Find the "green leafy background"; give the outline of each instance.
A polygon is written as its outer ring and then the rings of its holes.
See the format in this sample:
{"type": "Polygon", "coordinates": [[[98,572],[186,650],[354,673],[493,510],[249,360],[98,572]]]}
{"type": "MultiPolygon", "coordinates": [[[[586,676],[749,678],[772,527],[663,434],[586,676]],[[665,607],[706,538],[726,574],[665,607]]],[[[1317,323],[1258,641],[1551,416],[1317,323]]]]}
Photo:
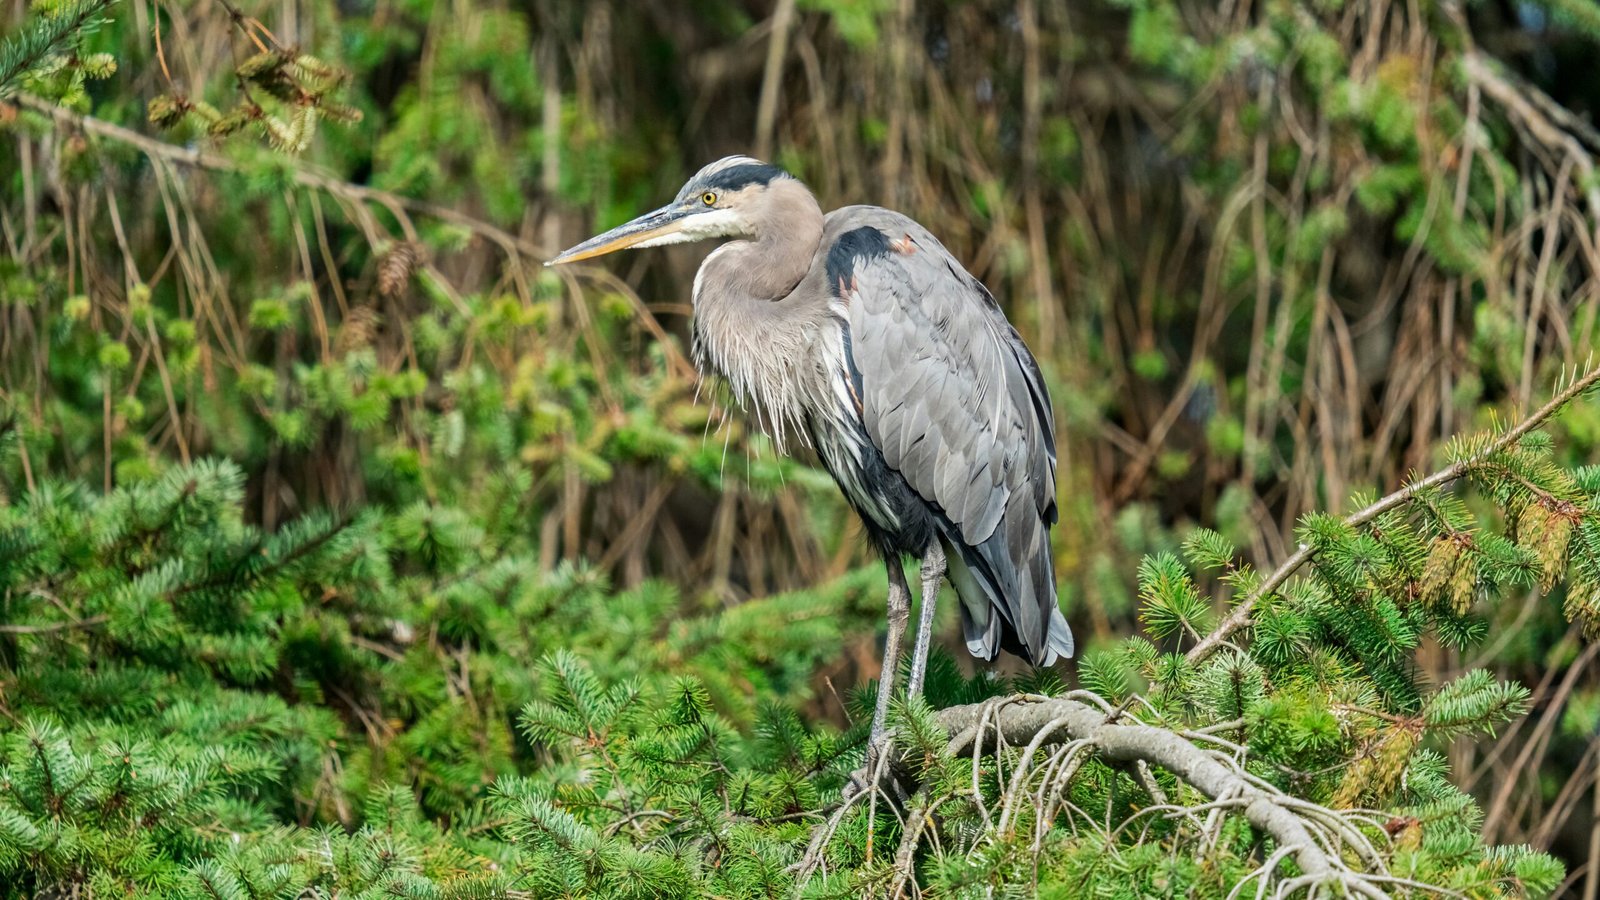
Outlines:
{"type": "MultiPolygon", "coordinates": [[[[329,895],[738,896],[788,893],[809,833],[859,758],[882,617],[882,573],[833,486],[806,455],[783,457],[685,359],[689,289],[702,248],[630,254],[574,271],[538,265],[561,247],[658,204],[702,163],[730,152],[762,152],[809,182],[826,206],[881,202],[921,219],[993,289],[1042,361],[1062,428],[1058,585],[1084,656],[1053,674],[972,668],[945,603],[927,699],[935,706],[1082,684],[1117,703],[1141,692],[1174,725],[1238,724],[1264,776],[1314,801],[1382,811],[1394,870],[1476,895],[1552,891],[1591,857],[1600,686],[1584,634],[1600,616],[1600,534],[1592,514],[1600,411],[1589,397],[1452,488],[1358,530],[1339,517],[1484,443],[1477,435],[1536,406],[1595,347],[1600,305],[1594,244],[1593,3],[1528,4],[1515,18],[1491,4],[1192,3],[1138,0],[1084,4],[692,3],[295,2],[228,4],[129,1],[6,7],[0,154],[0,878],[6,895],[329,895]],[[1263,604],[1249,645],[1191,666],[1179,655],[1217,624],[1216,600],[1241,594],[1304,541],[1319,562],[1263,604]],[[1549,92],[1558,144],[1473,71],[1549,92]],[[782,22],[773,104],[762,109],[775,23],[782,22]]],[[[948,845],[918,856],[917,883],[939,895],[1223,895],[1267,855],[1241,822],[1209,843],[1169,821],[1141,834],[1109,830],[1150,800],[1129,773],[1092,761],[1047,836],[983,835],[971,797],[948,807],[948,845]]],[[[813,894],[884,893],[898,822],[851,818],[813,894]]],[[[928,708],[898,711],[912,746],[938,755],[928,708]]],[[[946,759],[928,780],[956,791],[972,771],[946,759]]]]}

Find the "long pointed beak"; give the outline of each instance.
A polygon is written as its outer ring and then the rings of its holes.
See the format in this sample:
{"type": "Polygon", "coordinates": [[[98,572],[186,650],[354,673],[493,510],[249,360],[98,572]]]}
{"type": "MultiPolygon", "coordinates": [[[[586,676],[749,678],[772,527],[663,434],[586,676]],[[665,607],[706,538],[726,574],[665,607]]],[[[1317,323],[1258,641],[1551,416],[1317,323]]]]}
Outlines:
{"type": "Polygon", "coordinates": [[[544,264],[550,266],[579,261],[607,254],[681,231],[685,219],[698,210],[693,207],[678,205],[668,205],[639,217],[631,221],[585,241],[564,251],[544,264]]]}

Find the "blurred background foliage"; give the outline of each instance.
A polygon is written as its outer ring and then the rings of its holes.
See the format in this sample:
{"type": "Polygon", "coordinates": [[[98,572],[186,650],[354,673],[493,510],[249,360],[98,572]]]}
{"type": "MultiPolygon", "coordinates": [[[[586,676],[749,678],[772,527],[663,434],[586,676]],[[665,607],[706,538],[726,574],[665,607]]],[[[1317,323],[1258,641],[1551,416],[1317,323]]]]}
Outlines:
{"type": "MultiPolygon", "coordinates": [[[[240,553],[285,528],[329,528],[371,565],[288,618],[287,634],[210,648],[155,643],[148,655],[200,653],[242,684],[296,672],[282,692],[315,691],[318,704],[236,712],[297,741],[298,774],[273,775],[291,821],[357,823],[368,783],[409,780],[429,817],[460,815],[528,749],[506,725],[542,682],[532,661],[568,645],[608,677],[697,675],[718,713],[747,731],[774,695],[843,727],[851,688],[875,674],[876,565],[831,483],[805,460],[781,459],[684,361],[690,287],[703,247],[648,252],[573,271],[539,267],[557,249],[660,203],[703,162],[737,151],[770,157],[807,181],[827,208],[861,201],[895,207],[924,222],[994,290],[1043,364],[1063,426],[1056,559],[1064,605],[1084,646],[1136,631],[1138,559],[1175,547],[1198,524],[1217,529],[1263,568],[1293,552],[1295,520],[1436,467],[1446,438],[1539,402],[1558,373],[1591,356],[1600,319],[1600,136],[1591,125],[1600,11],[1591,3],[1111,0],[1083,4],[826,0],[559,3],[545,0],[11,3],[0,6],[4,28],[104,6],[109,19],[73,52],[7,86],[0,124],[0,506],[51,491],[175,490],[165,479],[216,457],[223,549],[187,548],[176,556],[240,553]]],[[[1555,602],[1532,586],[1495,606],[1487,644],[1463,651],[1426,644],[1417,657],[1423,679],[1442,683],[1477,665],[1534,686],[1532,717],[1495,738],[1451,745],[1454,778],[1484,801],[1488,838],[1552,848],[1575,868],[1594,857],[1600,682],[1555,602]]],[[[1556,426],[1564,463],[1592,460],[1600,443],[1600,408],[1579,403],[1556,426]]],[[[68,688],[6,681],[0,700],[26,708],[28,692],[68,688]]],[[[61,522],[109,500],[58,497],[61,522]]]]}

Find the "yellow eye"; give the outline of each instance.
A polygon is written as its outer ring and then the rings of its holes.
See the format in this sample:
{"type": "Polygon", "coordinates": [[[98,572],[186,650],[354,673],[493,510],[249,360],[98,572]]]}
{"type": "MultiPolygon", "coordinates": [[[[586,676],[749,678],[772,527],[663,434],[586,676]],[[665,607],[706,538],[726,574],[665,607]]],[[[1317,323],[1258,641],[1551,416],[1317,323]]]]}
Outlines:
{"type": "Polygon", "coordinates": [[[708,206],[714,205],[717,199],[717,195],[713,192],[707,192],[701,194],[701,199],[704,204],[708,206]]]}

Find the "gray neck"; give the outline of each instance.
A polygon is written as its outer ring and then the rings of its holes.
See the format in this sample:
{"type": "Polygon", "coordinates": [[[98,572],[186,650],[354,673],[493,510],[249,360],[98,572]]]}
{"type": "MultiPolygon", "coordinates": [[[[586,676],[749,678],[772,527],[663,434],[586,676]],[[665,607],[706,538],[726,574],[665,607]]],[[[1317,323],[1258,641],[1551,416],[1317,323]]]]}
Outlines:
{"type": "Polygon", "coordinates": [[[810,191],[793,178],[775,181],[762,199],[762,205],[750,213],[753,234],[747,239],[730,242],[709,256],[703,265],[698,280],[703,290],[696,289],[695,305],[733,298],[760,301],[782,300],[792,292],[809,270],[819,249],[823,230],[823,215],[810,191]]]}
{"type": "Polygon", "coordinates": [[[751,407],[760,423],[781,445],[788,431],[802,425],[800,418],[814,400],[810,387],[792,370],[796,361],[810,358],[831,313],[827,296],[795,291],[814,264],[821,245],[824,218],[814,198],[798,181],[775,181],[761,209],[751,211],[752,237],[722,245],[705,260],[696,279],[694,299],[695,360],[703,373],[714,372],[726,379],[740,404],[751,407]]]}

